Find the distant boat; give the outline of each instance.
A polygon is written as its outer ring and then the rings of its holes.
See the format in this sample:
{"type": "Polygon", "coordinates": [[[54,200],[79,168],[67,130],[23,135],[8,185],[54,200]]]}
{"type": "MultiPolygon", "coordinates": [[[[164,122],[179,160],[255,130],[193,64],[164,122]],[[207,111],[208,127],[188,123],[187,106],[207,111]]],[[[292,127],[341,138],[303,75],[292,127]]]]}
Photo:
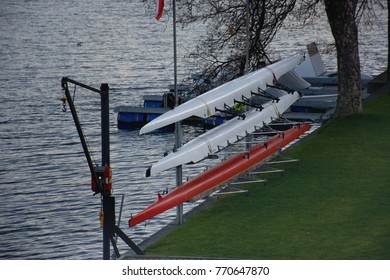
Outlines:
{"type": "MultiPolygon", "coordinates": [[[[118,129],[129,130],[134,130],[139,129],[151,121],[165,113],[170,110],[174,107],[174,95],[173,88],[171,85],[169,88],[169,92],[163,94],[157,95],[143,95],[143,106],[117,106],[114,110],[117,114],[117,125],[118,129]]],[[[189,85],[178,85],[178,92],[180,95],[181,102],[187,101],[187,97],[183,94],[189,89],[189,85]]],[[[174,131],[174,125],[165,128],[165,131],[174,131]]]]}
{"type": "MultiPolygon", "coordinates": [[[[324,63],[321,57],[321,55],[315,42],[313,42],[307,45],[307,55],[302,63],[295,67],[295,71],[304,79],[310,83],[312,87],[331,86],[336,86],[337,91],[338,79],[338,72],[329,72],[326,68],[324,63]]],[[[365,74],[361,74],[362,89],[367,88],[368,81],[372,80],[372,76],[365,74]]]]}
{"type": "Polygon", "coordinates": [[[139,129],[146,124],[161,115],[172,109],[164,105],[164,97],[159,95],[143,95],[144,102],[143,107],[131,106],[117,106],[114,110],[117,114],[117,125],[118,129],[129,130],[139,129]]]}
{"type": "MultiPolygon", "coordinates": [[[[299,120],[306,119],[310,119],[320,121],[328,119],[334,111],[337,103],[338,95],[338,72],[336,71],[331,72],[327,70],[315,41],[307,45],[307,55],[302,63],[295,67],[295,71],[304,79],[312,85],[308,88],[301,90],[303,97],[291,107],[291,111],[285,116],[291,119],[295,119],[299,120]]],[[[361,74],[361,91],[363,100],[370,95],[367,91],[368,82],[372,80],[372,76],[365,74],[361,74]]]]}

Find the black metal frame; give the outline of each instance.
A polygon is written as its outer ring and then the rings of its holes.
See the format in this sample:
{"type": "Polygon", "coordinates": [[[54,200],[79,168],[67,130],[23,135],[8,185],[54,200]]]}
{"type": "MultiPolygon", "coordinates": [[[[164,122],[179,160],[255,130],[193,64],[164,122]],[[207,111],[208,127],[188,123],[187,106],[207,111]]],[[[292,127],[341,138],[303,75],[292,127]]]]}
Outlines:
{"type": "Polygon", "coordinates": [[[224,104],[224,109],[226,110],[220,110],[222,109],[215,108],[215,112],[219,112],[234,116],[236,116],[244,120],[246,117],[246,115],[242,113],[235,111],[234,108],[231,107],[226,104],[224,104]]]}
{"type": "Polygon", "coordinates": [[[105,190],[97,172],[97,167],[94,166],[88,147],[86,140],[84,136],[74,103],[68,87],[68,83],[99,93],[101,97],[101,133],[102,145],[101,149],[102,157],[102,167],[110,164],[109,110],[109,86],[105,83],[101,84],[100,90],[71,79],[64,77],[61,82],[61,85],[65,92],[66,99],[62,99],[64,103],[67,101],[69,105],[73,118],[88,164],[92,177],[92,179],[97,187],[95,194],[100,193],[102,198],[104,218],[103,223],[103,260],[110,260],[110,242],[112,243],[116,257],[120,256],[114,237],[116,233],[137,255],[143,255],[144,253],[119,227],[115,225],[115,197],[111,196],[111,190],[105,190]]]}

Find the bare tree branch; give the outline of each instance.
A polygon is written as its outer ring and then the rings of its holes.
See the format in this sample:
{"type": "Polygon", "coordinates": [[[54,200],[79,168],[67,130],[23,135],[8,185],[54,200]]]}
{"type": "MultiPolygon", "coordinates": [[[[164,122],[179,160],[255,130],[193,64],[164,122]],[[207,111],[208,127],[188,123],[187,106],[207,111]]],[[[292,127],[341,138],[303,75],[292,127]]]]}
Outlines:
{"type": "Polygon", "coordinates": [[[286,17],[294,8],[296,0],[237,0],[182,0],[177,2],[179,14],[178,21],[184,26],[194,23],[203,23],[207,28],[205,38],[199,43],[195,49],[189,56],[198,61],[201,65],[201,72],[212,79],[222,72],[228,69],[230,79],[244,74],[245,70],[246,32],[246,6],[249,2],[249,69],[252,70],[260,68],[270,61],[268,55],[269,51],[268,46],[282,25],[283,21],[286,17]]]}

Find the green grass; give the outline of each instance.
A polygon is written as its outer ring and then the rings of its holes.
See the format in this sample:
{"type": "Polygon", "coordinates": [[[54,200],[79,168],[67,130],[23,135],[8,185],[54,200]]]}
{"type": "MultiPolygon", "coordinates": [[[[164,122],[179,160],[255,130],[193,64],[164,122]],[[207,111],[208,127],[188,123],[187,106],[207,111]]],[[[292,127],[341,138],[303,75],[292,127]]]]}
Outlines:
{"type": "Polygon", "coordinates": [[[210,207],[190,219],[168,236],[146,250],[148,255],[199,256],[246,259],[390,259],[390,96],[380,96],[366,105],[362,113],[332,121],[315,135],[307,139],[289,151],[286,155],[300,159],[299,165],[291,164],[283,166],[285,170],[284,175],[268,175],[266,184],[253,184],[246,187],[250,193],[225,196],[210,207]]]}

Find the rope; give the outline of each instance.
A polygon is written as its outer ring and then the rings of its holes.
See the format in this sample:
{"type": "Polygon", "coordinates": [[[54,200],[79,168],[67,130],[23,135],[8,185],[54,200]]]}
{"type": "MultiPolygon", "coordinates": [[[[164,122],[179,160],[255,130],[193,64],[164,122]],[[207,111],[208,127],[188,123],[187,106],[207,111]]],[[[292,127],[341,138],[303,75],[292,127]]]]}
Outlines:
{"type": "Polygon", "coordinates": [[[212,148],[211,145],[211,143],[207,140],[208,139],[201,136],[199,138],[204,141],[207,145],[209,150],[209,154],[213,154],[212,148]]]}
{"type": "Polygon", "coordinates": [[[274,103],[271,103],[272,107],[273,107],[276,114],[279,119],[281,116],[280,111],[279,113],[278,109],[274,103]]]}
{"type": "Polygon", "coordinates": [[[270,68],[266,67],[264,68],[268,70],[272,73],[273,77],[273,83],[276,84],[277,80],[276,76],[272,70],[270,68]]]}
{"type": "Polygon", "coordinates": [[[195,97],[204,103],[206,107],[207,111],[207,117],[211,117],[212,115],[211,110],[209,106],[206,101],[205,101],[201,98],[199,97],[195,97]]]}

